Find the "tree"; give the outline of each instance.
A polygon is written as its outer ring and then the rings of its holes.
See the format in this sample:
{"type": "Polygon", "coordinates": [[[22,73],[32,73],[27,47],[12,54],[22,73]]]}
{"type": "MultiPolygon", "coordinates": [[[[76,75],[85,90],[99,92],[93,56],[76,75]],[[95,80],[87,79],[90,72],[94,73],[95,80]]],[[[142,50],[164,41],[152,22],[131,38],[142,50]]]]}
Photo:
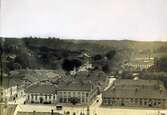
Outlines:
{"type": "Polygon", "coordinates": [[[161,57],[158,61],[157,59],[157,66],[160,71],[162,71],[167,72],[167,56],[163,56],[165,57],[161,57]]]}
{"type": "Polygon", "coordinates": [[[111,60],[114,56],[115,56],[116,52],[115,50],[110,50],[112,51],[109,51],[106,55],[107,58],[111,60]]]}

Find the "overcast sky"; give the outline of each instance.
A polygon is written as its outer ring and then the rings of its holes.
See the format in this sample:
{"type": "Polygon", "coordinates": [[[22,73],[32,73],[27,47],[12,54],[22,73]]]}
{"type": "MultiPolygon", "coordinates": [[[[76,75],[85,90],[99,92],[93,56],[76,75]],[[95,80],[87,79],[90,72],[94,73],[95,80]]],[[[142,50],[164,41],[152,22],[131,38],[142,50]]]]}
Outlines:
{"type": "Polygon", "coordinates": [[[2,4],[1,11],[1,35],[10,37],[12,36],[16,36],[20,37],[25,36],[51,36],[67,38],[83,38],[87,39],[91,38],[102,39],[122,39],[145,40],[167,40],[167,0],[1,0],[2,4]]]}

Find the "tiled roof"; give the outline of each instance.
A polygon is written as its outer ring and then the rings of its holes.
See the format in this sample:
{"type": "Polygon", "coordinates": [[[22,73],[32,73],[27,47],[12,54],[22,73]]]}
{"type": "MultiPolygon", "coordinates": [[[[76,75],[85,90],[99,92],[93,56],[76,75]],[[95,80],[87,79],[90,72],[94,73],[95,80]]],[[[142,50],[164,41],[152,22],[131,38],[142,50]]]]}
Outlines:
{"type": "Polygon", "coordinates": [[[63,90],[68,91],[90,91],[93,85],[93,84],[89,82],[77,81],[70,81],[72,82],[68,81],[70,82],[63,82],[58,85],[58,90],[65,91],[63,90]]]}
{"type": "Polygon", "coordinates": [[[163,99],[167,99],[167,91],[162,87],[161,86],[163,85],[162,82],[154,80],[116,80],[113,86],[104,92],[103,93],[103,97],[113,97],[130,98],[152,98],[163,99]]]}
{"type": "Polygon", "coordinates": [[[37,83],[39,84],[35,84],[29,87],[24,91],[27,93],[38,93],[51,94],[55,94],[57,89],[58,88],[54,85],[46,84],[41,84],[37,83]]]}
{"type": "Polygon", "coordinates": [[[151,86],[149,87],[157,86],[161,86],[159,85],[163,86],[163,83],[161,81],[157,80],[146,80],[140,79],[136,80],[126,79],[122,79],[120,80],[116,80],[114,83],[114,84],[116,87],[119,86],[132,87],[136,86],[143,87],[143,86],[146,87],[151,86]]]}

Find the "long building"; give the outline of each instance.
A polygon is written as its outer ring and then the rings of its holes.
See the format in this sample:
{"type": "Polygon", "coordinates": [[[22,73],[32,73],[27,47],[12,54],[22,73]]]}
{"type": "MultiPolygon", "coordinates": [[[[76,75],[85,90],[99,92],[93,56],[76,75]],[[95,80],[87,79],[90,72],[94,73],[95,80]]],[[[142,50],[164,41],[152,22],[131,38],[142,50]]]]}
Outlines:
{"type": "Polygon", "coordinates": [[[116,80],[113,85],[112,87],[111,87],[102,94],[102,101],[103,99],[102,105],[107,106],[131,107],[142,107],[161,108],[167,108],[167,92],[165,88],[164,89],[164,85],[161,81],[155,80],[130,80],[124,79],[122,80],[116,80]]]}
{"type": "Polygon", "coordinates": [[[21,81],[19,84],[19,80],[6,77],[3,78],[2,87],[0,87],[0,89],[2,92],[1,91],[0,102],[2,102],[15,101],[16,99],[22,96],[24,96],[24,92],[23,87],[21,81]]]}
{"type": "Polygon", "coordinates": [[[26,103],[36,103],[47,104],[56,103],[57,101],[56,86],[49,84],[42,84],[38,83],[36,84],[35,84],[29,87],[25,90],[26,96],[26,103]]]}
{"type": "Polygon", "coordinates": [[[76,81],[70,81],[72,82],[68,81],[70,82],[65,82],[60,84],[57,91],[57,98],[59,103],[71,103],[71,99],[74,98],[76,98],[78,100],[77,104],[79,104],[84,105],[89,103],[90,102],[96,97],[97,93],[97,87],[95,87],[92,83],[88,82],[76,81]]]}

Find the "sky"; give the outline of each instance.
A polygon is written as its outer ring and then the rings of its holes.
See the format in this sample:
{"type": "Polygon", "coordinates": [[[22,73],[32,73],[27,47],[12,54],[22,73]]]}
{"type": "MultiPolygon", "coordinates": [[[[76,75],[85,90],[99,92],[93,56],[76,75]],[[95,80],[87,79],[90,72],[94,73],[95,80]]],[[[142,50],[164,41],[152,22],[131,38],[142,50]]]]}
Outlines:
{"type": "Polygon", "coordinates": [[[118,40],[120,39],[143,40],[149,41],[158,40],[167,40],[167,0],[1,0],[1,10],[0,8],[1,16],[1,26],[0,35],[8,37],[26,37],[30,36],[43,37],[55,37],[75,39],[114,39],[118,40]]]}

